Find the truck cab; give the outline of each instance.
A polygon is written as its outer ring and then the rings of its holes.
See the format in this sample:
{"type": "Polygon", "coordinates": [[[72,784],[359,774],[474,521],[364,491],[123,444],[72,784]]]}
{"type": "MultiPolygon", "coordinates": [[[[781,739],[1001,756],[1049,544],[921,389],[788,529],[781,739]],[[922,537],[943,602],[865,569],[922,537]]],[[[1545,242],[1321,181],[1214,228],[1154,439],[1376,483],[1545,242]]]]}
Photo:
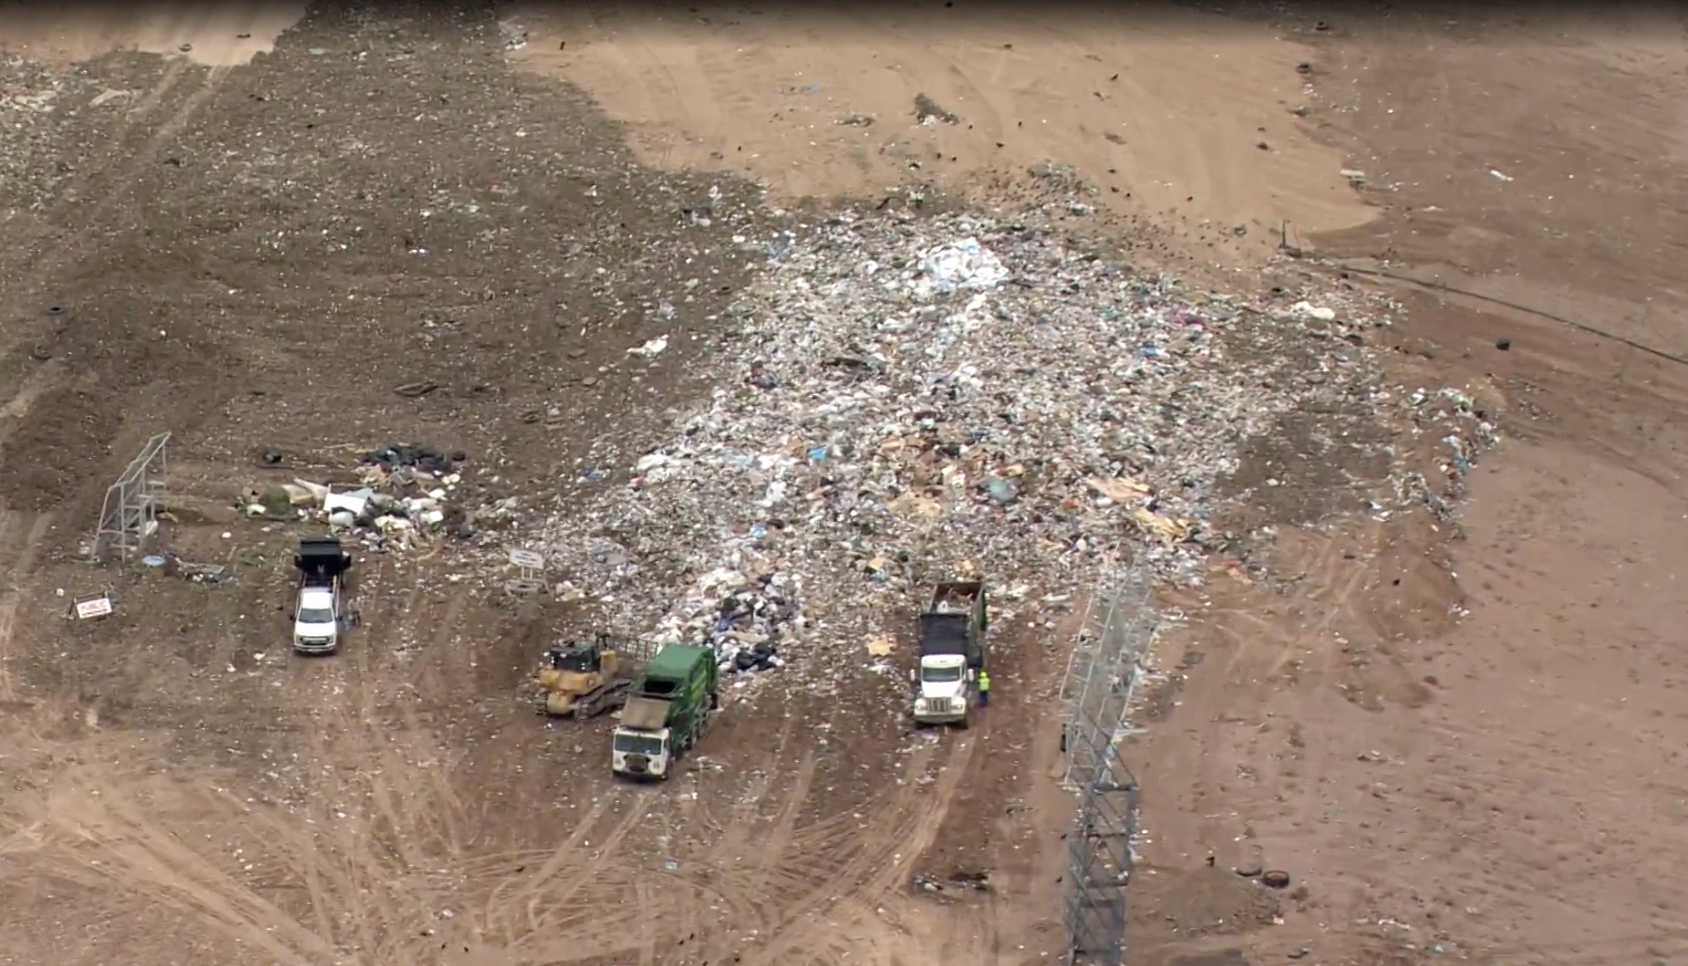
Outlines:
{"type": "Polygon", "coordinates": [[[294,617],[292,642],[295,650],[304,654],[320,655],[334,653],[339,647],[343,613],[342,588],[344,575],[351,565],[351,558],[335,538],[302,538],[294,564],[299,573],[299,583],[294,617]]]}
{"type": "Polygon", "coordinates": [[[917,670],[911,673],[917,686],[914,710],[914,717],[921,722],[934,724],[964,722],[970,709],[969,702],[975,672],[968,667],[965,655],[947,654],[922,655],[917,670]]]}
{"type": "Polygon", "coordinates": [[[914,719],[920,725],[955,725],[964,728],[968,726],[977,674],[985,665],[984,639],[988,621],[984,585],[978,581],[938,582],[926,611],[920,615],[920,648],[917,666],[908,673],[915,690],[911,711],[914,719]]]}
{"type": "Polygon", "coordinates": [[[612,739],[612,771],[619,775],[657,780],[667,779],[675,754],[672,745],[673,730],[666,726],[647,727],[653,719],[659,722],[666,719],[669,707],[667,702],[656,702],[636,696],[629,700],[622,713],[622,726],[617,728],[612,739]],[[651,707],[639,707],[647,702],[651,707]]]}

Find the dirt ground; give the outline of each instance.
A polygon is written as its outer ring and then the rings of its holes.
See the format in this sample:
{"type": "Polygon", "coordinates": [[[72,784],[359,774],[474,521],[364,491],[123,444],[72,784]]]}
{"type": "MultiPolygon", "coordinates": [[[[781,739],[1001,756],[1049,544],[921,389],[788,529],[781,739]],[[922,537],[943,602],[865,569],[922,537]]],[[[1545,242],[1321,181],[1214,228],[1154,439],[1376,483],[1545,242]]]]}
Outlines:
{"type": "MultiPolygon", "coordinates": [[[[684,776],[661,788],[615,784],[603,763],[606,724],[544,726],[522,688],[538,652],[579,615],[454,584],[455,552],[369,557],[359,581],[364,624],[335,659],[296,660],[285,645],[290,530],[247,522],[226,507],[244,489],[301,474],[347,474],[357,449],[414,439],[469,452],[469,484],[488,497],[547,492],[599,434],[633,434],[693,386],[683,369],[639,382],[618,363],[656,331],[644,310],[687,277],[711,276],[664,332],[704,331],[750,268],[730,240],[741,225],[688,212],[754,193],[722,171],[764,180],[777,202],[939,180],[979,198],[1039,165],[1071,165],[1121,220],[1157,225],[1181,258],[1265,286],[1313,274],[1384,287],[1407,305],[1389,361],[1403,387],[1467,387],[1506,437],[1471,469],[1454,519],[1265,500],[1238,513],[1278,527],[1262,580],[1220,567],[1208,589],[1166,593],[1167,628],[1152,662],[1166,674],[1126,749],[1145,796],[1129,961],[1146,965],[1688,962],[1685,891],[1684,660],[1667,635],[1677,571],[1688,572],[1683,363],[1688,336],[1678,329],[1682,142],[1674,85],[1688,63],[1683,26],[1626,10],[1594,25],[1441,13],[1359,22],[1183,15],[1114,26],[935,7],[899,21],[874,9],[809,20],[775,10],[501,13],[293,11],[277,6],[65,27],[0,15],[0,220],[0,569],[0,964],[681,964],[1057,962],[1066,952],[1058,902],[1072,798],[1059,788],[1058,691],[1069,611],[1005,624],[995,707],[971,732],[926,735],[799,693],[724,717],[684,776]],[[220,588],[78,564],[106,486],[150,434],[173,432],[168,480],[176,515],[161,538],[183,556],[232,564],[240,576],[220,588]],[[66,620],[68,598],[101,588],[117,594],[119,614],[102,622],[66,620]],[[1292,874],[1281,893],[1231,871],[1255,865],[1292,874]],[[1302,258],[1264,268],[1286,221],[1302,258]],[[958,118],[912,127],[917,93],[958,118]]],[[[1295,432],[1252,448],[1241,476],[1295,464],[1295,432]]],[[[1302,465],[1309,492],[1330,468],[1302,465]]]]}

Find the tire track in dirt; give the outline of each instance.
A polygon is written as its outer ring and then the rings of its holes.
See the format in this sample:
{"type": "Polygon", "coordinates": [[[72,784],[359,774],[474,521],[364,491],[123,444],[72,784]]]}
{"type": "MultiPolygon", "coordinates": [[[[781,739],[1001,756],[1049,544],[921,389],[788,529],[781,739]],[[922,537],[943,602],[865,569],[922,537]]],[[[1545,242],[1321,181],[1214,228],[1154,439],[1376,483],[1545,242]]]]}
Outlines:
{"type": "MultiPolygon", "coordinates": [[[[18,279],[6,292],[14,299],[37,300],[64,253],[86,237],[87,233],[76,228],[97,223],[116,206],[127,202],[142,169],[168,140],[180,132],[194,113],[209,100],[221,75],[207,70],[202,76],[202,87],[194,91],[160,123],[150,126],[148,121],[190,71],[185,58],[171,58],[155,84],[104,139],[105,146],[84,168],[82,174],[58,188],[58,205],[34,228],[12,234],[0,257],[0,278],[18,279]],[[131,135],[148,130],[152,131],[138,149],[130,149],[131,135]],[[91,195],[96,199],[84,210],[77,199],[91,195]],[[13,252],[22,261],[7,265],[13,252]]],[[[0,419],[0,448],[25,424],[36,402],[64,382],[70,373],[65,368],[43,366],[32,372],[6,406],[6,419],[0,419]]],[[[11,353],[32,327],[17,326],[17,337],[0,341],[0,353],[11,353]]]]}
{"type": "Polygon", "coordinates": [[[817,758],[812,748],[803,751],[795,776],[782,794],[785,800],[770,832],[758,838],[762,854],[752,878],[754,891],[766,893],[773,877],[777,872],[780,858],[790,851],[795,837],[795,827],[803,808],[807,804],[817,769],[817,758]]]}
{"type": "Polygon", "coordinates": [[[731,857],[735,863],[751,852],[750,843],[752,836],[756,835],[763,804],[768,798],[794,730],[797,715],[785,714],[770,750],[762,754],[754,767],[755,778],[740,791],[725,821],[715,818],[715,809],[701,802],[697,809],[699,820],[692,833],[696,840],[712,842],[709,853],[731,857]]]}
{"type": "MultiPolygon", "coordinates": [[[[1302,753],[1303,743],[1318,744],[1339,725],[1328,716],[1329,691],[1341,682],[1346,664],[1337,631],[1350,619],[1374,576],[1383,530],[1370,523],[1339,538],[1319,534],[1297,544],[1282,543],[1281,572],[1304,574],[1283,605],[1301,617],[1293,623],[1262,613],[1257,591],[1242,589],[1207,612],[1202,625],[1224,642],[1222,651],[1188,672],[1179,695],[1182,706],[1226,710],[1191,725],[1175,739],[1148,734],[1142,756],[1154,761],[1154,771],[1142,777],[1160,793],[1143,820],[1160,830],[1160,847],[1175,853],[1232,841],[1243,830],[1236,816],[1250,811],[1243,794],[1271,796],[1265,785],[1244,793],[1235,779],[1240,765],[1260,770],[1262,761],[1276,763],[1264,776],[1289,788],[1324,789],[1329,758],[1315,749],[1302,753]],[[1262,731],[1247,724],[1268,714],[1287,730],[1262,731]]],[[[1225,861],[1254,861],[1258,857],[1244,846],[1225,861]]],[[[1293,825],[1316,817],[1305,813],[1283,820],[1293,825]]]]}
{"type": "MultiPolygon", "coordinates": [[[[811,749],[804,749],[796,781],[788,784],[783,764],[791,759],[791,746],[801,715],[786,713],[771,747],[758,759],[755,779],[740,791],[725,822],[719,821],[707,805],[700,806],[685,837],[702,845],[700,851],[709,858],[703,872],[684,876],[696,894],[705,893],[717,903],[707,916],[702,903],[694,903],[694,915],[702,921],[726,919],[739,931],[766,933],[777,927],[779,895],[770,883],[780,874],[776,863],[793,838],[794,829],[808,799],[819,762],[811,749]],[[777,808],[773,830],[764,835],[763,806],[772,798],[777,808]],[[773,794],[776,779],[780,780],[784,791],[773,794]]],[[[735,937],[720,928],[706,928],[693,954],[712,963],[735,954],[735,937]]],[[[693,929],[681,926],[674,931],[690,934],[693,929]]]]}
{"type": "MultiPolygon", "coordinates": [[[[615,59],[622,75],[637,82],[632,86],[647,106],[645,116],[656,117],[662,113],[654,108],[660,102],[674,102],[683,105],[684,116],[694,119],[694,123],[706,131],[719,130],[720,112],[715,100],[708,92],[707,77],[688,48],[677,48],[670,57],[659,54],[646,42],[638,40],[636,57],[630,55],[620,44],[610,45],[609,51],[615,59]]],[[[589,5],[584,14],[591,27],[601,35],[621,34],[625,19],[612,7],[598,12],[589,5]]],[[[695,132],[679,129],[664,131],[660,141],[652,137],[652,147],[658,149],[664,164],[671,163],[676,154],[675,142],[684,140],[695,132]]]]}
{"type": "Polygon", "coordinates": [[[418,705],[432,686],[455,684],[454,676],[428,675],[428,653],[447,649],[468,594],[458,589],[444,598],[445,618],[439,619],[440,600],[427,592],[426,574],[419,570],[426,558],[411,558],[403,568],[388,557],[358,589],[360,601],[373,603],[372,618],[350,634],[346,645],[358,708],[347,750],[359,765],[358,789],[372,808],[371,826],[362,844],[365,892],[382,894],[380,907],[386,930],[376,948],[383,956],[403,958],[420,951],[419,929],[400,927],[399,922],[428,923],[429,905],[443,890],[438,870],[456,865],[465,855],[466,810],[452,782],[456,761],[418,714],[418,705]],[[406,592],[393,586],[398,578],[410,581],[406,592]],[[381,645],[389,641],[399,642],[398,651],[381,645]]]}
{"type": "Polygon", "coordinates": [[[964,736],[955,741],[940,760],[935,745],[925,744],[909,759],[897,792],[873,813],[865,830],[851,829],[841,823],[816,836],[807,830],[796,830],[781,866],[786,892],[799,898],[779,907],[779,927],[769,941],[742,959],[745,966],[769,966],[786,961],[801,950],[814,951],[821,939],[803,922],[846,902],[875,908],[886,894],[901,887],[919,855],[930,846],[971,761],[975,741],[964,736]],[[927,782],[926,777],[935,760],[943,761],[937,779],[927,782]]]}
{"type": "MultiPolygon", "coordinates": [[[[636,930],[640,938],[638,945],[638,966],[655,966],[657,931],[650,929],[636,930]]],[[[648,879],[642,878],[636,884],[634,896],[636,909],[656,912],[656,896],[651,887],[648,879]]],[[[682,923],[675,931],[689,931],[682,923]]]]}
{"type": "MultiPolygon", "coordinates": [[[[881,872],[825,911],[829,921],[814,929],[793,921],[782,937],[782,949],[807,948],[809,962],[836,966],[859,961],[860,950],[853,948],[836,924],[844,921],[854,926],[856,934],[872,943],[883,938],[886,956],[894,962],[907,953],[923,959],[934,955],[931,924],[923,922],[911,930],[896,903],[887,903],[887,898],[906,889],[917,862],[936,842],[957,793],[968,776],[980,736],[969,734],[956,737],[924,802],[903,836],[895,840],[899,850],[881,865],[881,872]]],[[[982,959],[974,950],[939,949],[939,959],[966,962],[982,959]]],[[[991,925],[974,923],[987,930],[991,925]]],[[[957,932],[953,925],[946,932],[957,932]]]]}
{"type": "Polygon", "coordinates": [[[354,635],[359,697],[364,703],[363,722],[379,772],[369,781],[373,799],[388,826],[393,848],[409,870],[419,872],[461,859],[464,853],[465,808],[452,782],[456,761],[418,714],[418,703],[438,694],[447,702],[460,697],[451,692],[462,675],[430,673],[429,652],[449,651],[468,593],[458,589],[446,597],[443,618],[438,616],[439,602],[426,592],[422,576],[417,574],[395,636],[401,642],[416,642],[416,650],[404,655],[376,649],[376,641],[390,639],[382,623],[354,635]],[[389,730],[381,716],[396,718],[397,730],[389,730]],[[440,629],[436,634],[424,633],[430,627],[440,629]]]}
{"type": "Polygon", "coordinates": [[[550,851],[539,868],[529,875],[520,870],[493,888],[484,905],[481,916],[482,929],[490,935],[499,935],[505,948],[513,948],[524,936],[540,929],[537,912],[536,893],[560,871],[577,853],[613,800],[613,796],[605,795],[595,802],[580,819],[562,843],[550,851]],[[520,922],[527,928],[518,930],[513,912],[521,912],[520,922]]]}
{"type": "Polygon", "coordinates": [[[0,511],[0,561],[11,561],[0,588],[0,701],[14,702],[20,699],[13,667],[19,653],[15,640],[15,629],[17,612],[29,587],[39,546],[55,519],[51,513],[30,515],[12,511],[0,511]]]}
{"type": "Polygon", "coordinates": [[[583,862],[561,889],[552,889],[571,859],[579,861],[582,847],[590,848],[588,834],[612,799],[621,800],[621,795],[606,795],[582,821],[514,900],[520,903],[531,928],[503,945],[517,960],[524,956],[543,962],[580,959],[593,943],[608,943],[622,951],[637,946],[626,939],[628,927],[637,925],[640,908],[635,905],[638,883],[615,873],[628,871],[612,865],[625,838],[645,820],[656,789],[642,789],[633,794],[631,802],[620,801],[624,814],[612,825],[590,859],[583,862]],[[591,897],[577,904],[575,898],[592,886],[591,897]],[[610,888],[618,878],[623,882],[623,889],[610,888]]]}
{"type": "Polygon", "coordinates": [[[6,254],[22,259],[1,276],[19,278],[17,294],[33,293],[41,287],[63,249],[77,239],[76,233],[67,226],[58,244],[44,243],[66,216],[74,213],[81,223],[101,216],[126,199],[139,173],[160,146],[185,127],[192,114],[206,102],[220,74],[208,70],[203,73],[204,86],[192,92],[176,109],[156,125],[148,120],[194,69],[185,58],[167,58],[161,75],[103,138],[104,147],[92,155],[80,170],[58,188],[58,204],[39,222],[40,228],[13,233],[6,247],[6,254]],[[150,132],[140,146],[131,146],[132,136],[143,131],[150,132]],[[93,195],[98,199],[85,208],[80,200],[93,195]]]}
{"type": "Polygon", "coordinates": [[[0,408],[0,447],[4,445],[22,424],[25,417],[37,401],[51,386],[55,378],[64,374],[64,365],[56,359],[35,366],[20,380],[16,392],[0,408]]]}
{"type": "MultiPolygon", "coordinates": [[[[380,696],[374,692],[367,633],[359,629],[349,634],[337,656],[296,663],[295,681],[317,693],[303,696],[300,707],[311,719],[304,729],[312,775],[320,776],[307,791],[314,811],[310,828],[301,828],[277,817],[277,833],[296,843],[296,863],[313,905],[313,919],[336,923],[332,935],[370,951],[379,950],[416,900],[403,886],[403,870],[415,858],[401,850],[406,823],[395,810],[383,780],[388,752],[381,741],[380,696]],[[384,835],[383,826],[399,837],[384,835]]],[[[359,596],[379,590],[391,565],[384,559],[356,582],[359,596]]]]}
{"type": "MultiPolygon", "coordinates": [[[[268,831],[267,840],[272,843],[285,843],[271,853],[281,859],[305,891],[309,918],[314,922],[314,932],[326,941],[334,941],[342,932],[335,913],[349,907],[347,900],[360,894],[360,885],[348,869],[325,859],[320,837],[300,830],[277,811],[252,809],[227,789],[217,789],[218,793],[232,811],[268,831]]],[[[361,930],[358,937],[361,948],[370,948],[373,936],[361,930]]]]}
{"type": "MultiPolygon", "coordinates": [[[[574,899],[598,878],[599,872],[614,859],[623,841],[644,820],[656,791],[652,789],[643,789],[635,793],[623,816],[614,824],[598,847],[595,854],[564,888],[553,892],[547,889],[569,857],[563,851],[574,852],[567,842],[554,861],[546,864],[547,875],[534,877],[523,894],[531,901],[544,896],[550,911],[540,913],[535,919],[539,927],[535,935],[543,935],[557,919],[553,911],[575,908],[586,911],[596,908],[621,906],[622,898],[594,899],[576,906],[572,905],[574,899]]],[[[569,842],[577,841],[571,834],[569,842]]]]}
{"type": "MultiPolygon", "coordinates": [[[[208,809],[224,799],[197,783],[179,785],[168,779],[117,781],[102,767],[88,766],[75,772],[60,774],[39,815],[47,830],[43,846],[32,859],[51,873],[67,875],[78,881],[99,880],[105,888],[151,905],[159,905],[199,918],[213,929],[238,942],[266,952],[275,962],[303,966],[334,959],[336,952],[331,942],[301,924],[231,873],[225,871],[155,820],[156,803],[143,803],[136,794],[143,790],[189,797],[208,809]]],[[[242,809],[217,809],[238,820],[247,817],[242,809]]]]}
{"type": "Polygon", "coordinates": [[[3,277],[29,277],[26,287],[39,286],[37,271],[61,246],[42,244],[64,212],[72,209],[90,188],[112,172],[121,177],[138,167],[142,159],[135,153],[126,150],[128,133],[138,129],[140,124],[164,99],[187,71],[187,60],[180,58],[166,60],[164,71],[154,84],[123,116],[123,120],[104,138],[105,148],[91,156],[78,173],[58,187],[58,205],[38,222],[35,229],[12,230],[3,256],[8,263],[13,256],[20,259],[3,277]]]}
{"type": "MultiPolygon", "coordinates": [[[[465,859],[466,812],[451,780],[456,762],[420,718],[417,705],[425,689],[403,675],[409,670],[423,676],[426,665],[416,659],[434,643],[422,629],[439,626],[448,635],[467,600],[466,592],[454,592],[445,599],[445,620],[437,620],[438,601],[425,595],[426,584],[392,558],[382,558],[357,582],[355,602],[369,617],[348,635],[340,655],[330,659],[329,692],[351,699],[320,702],[316,712],[327,721],[313,738],[313,756],[339,778],[320,794],[324,801],[360,802],[368,808],[360,823],[324,815],[320,821],[335,830],[321,847],[334,870],[308,869],[306,875],[344,894],[322,898],[351,913],[359,946],[382,957],[403,959],[422,951],[421,931],[403,924],[430,922],[429,904],[463,880],[445,871],[465,859]],[[411,654],[381,646],[388,641],[419,645],[411,654]],[[400,577],[409,581],[406,591],[393,586],[400,577]]],[[[494,871],[508,865],[513,855],[488,857],[494,871]]],[[[436,675],[420,684],[447,680],[436,675]]]]}

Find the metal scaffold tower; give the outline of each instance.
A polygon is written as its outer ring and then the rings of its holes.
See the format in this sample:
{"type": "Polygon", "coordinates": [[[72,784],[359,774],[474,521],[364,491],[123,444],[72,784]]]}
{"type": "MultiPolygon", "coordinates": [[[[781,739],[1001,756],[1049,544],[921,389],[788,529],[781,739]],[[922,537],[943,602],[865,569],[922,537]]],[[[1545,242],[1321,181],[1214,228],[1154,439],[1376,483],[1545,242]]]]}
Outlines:
{"type": "Polygon", "coordinates": [[[130,462],[114,483],[107,488],[93,547],[94,559],[103,562],[113,559],[126,563],[141,556],[148,540],[157,529],[157,511],[165,490],[168,465],[168,444],[172,434],[167,432],[153,436],[130,462]]]}

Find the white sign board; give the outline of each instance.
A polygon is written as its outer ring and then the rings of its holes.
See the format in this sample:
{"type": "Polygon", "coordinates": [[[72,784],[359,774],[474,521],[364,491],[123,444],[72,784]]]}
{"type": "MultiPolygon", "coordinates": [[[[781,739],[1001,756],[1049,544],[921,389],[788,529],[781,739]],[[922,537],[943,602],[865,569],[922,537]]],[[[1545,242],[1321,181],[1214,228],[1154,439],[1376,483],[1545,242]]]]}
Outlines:
{"type": "Polygon", "coordinates": [[[113,612],[113,605],[109,596],[101,595],[96,597],[82,598],[75,601],[75,610],[78,620],[84,620],[110,616],[113,612]]]}
{"type": "Polygon", "coordinates": [[[525,570],[534,570],[543,569],[545,565],[545,559],[543,555],[535,551],[517,548],[508,551],[508,559],[514,565],[525,570]]]}

